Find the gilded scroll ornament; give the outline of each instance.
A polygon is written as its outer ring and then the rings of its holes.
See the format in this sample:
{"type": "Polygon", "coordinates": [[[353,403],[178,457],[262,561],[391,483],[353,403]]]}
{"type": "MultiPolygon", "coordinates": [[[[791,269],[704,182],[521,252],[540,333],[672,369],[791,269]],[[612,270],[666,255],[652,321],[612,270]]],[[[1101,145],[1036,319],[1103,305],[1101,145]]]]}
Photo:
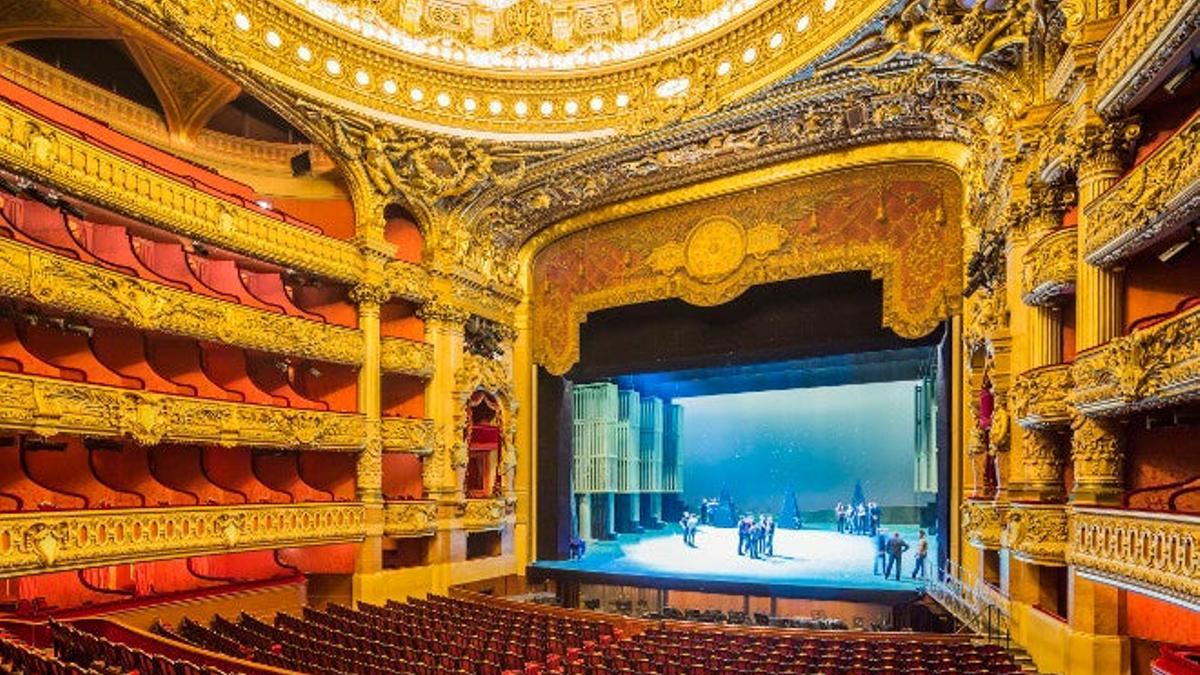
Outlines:
{"type": "Polygon", "coordinates": [[[1125,112],[1145,93],[1150,85],[1164,75],[1164,69],[1172,62],[1172,58],[1200,26],[1200,3],[1195,0],[1160,0],[1155,2],[1131,4],[1101,46],[1096,58],[1096,110],[1105,115],[1119,115],[1125,112]]]}
{"type": "Polygon", "coordinates": [[[462,518],[463,528],[469,531],[494,530],[503,527],[507,509],[504,499],[467,499],[465,509],[462,518]]]}
{"type": "Polygon", "coordinates": [[[1067,425],[1070,420],[1071,411],[1069,397],[1072,385],[1070,364],[1056,364],[1023,372],[1017,375],[1010,393],[1014,414],[1018,423],[1024,428],[1042,428],[1067,425]]]}
{"type": "Polygon", "coordinates": [[[364,528],[364,507],[355,503],[306,503],[285,505],[186,506],[74,511],[0,513],[0,538],[13,544],[0,550],[0,577],[118,564],[127,562],[187,557],[210,554],[362,540],[364,528]]]}
{"type": "Polygon", "coordinates": [[[1072,423],[1071,455],[1074,483],[1072,490],[1072,500],[1084,503],[1105,503],[1119,499],[1124,487],[1125,446],[1123,430],[1118,422],[1089,418],[1077,413],[1072,423]]]}
{"type": "Polygon", "coordinates": [[[437,528],[437,503],[432,501],[389,501],[384,504],[384,535],[391,537],[403,537],[426,536],[433,534],[437,528]]]}
{"type": "Polygon", "coordinates": [[[434,451],[434,426],[431,420],[424,419],[385,417],[381,422],[382,448],[384,452],[401,452],[422,455],[427,455],[434,451]]]}
{"type": "Polygon", "coordinates": [[[1023,490],[1034,493],[1043,499],[1059,499],[1065,491],[1064,474],[1066,459],[1065,440],[1060,432],[1040,429],[1023,429],[1021,441],[1021,476],[1019,483],[1023,490]]]}
{"type": "Polygon", "coordinates": [[[392,337],[384,337],[381,341],[381,367],[384,372],[396,373],[428,378],[433,374],[433,348],[430,344],[404,338],[392,337]]]}
{"type": "Polygon", "coordinates": [[[994,550],[1000,548],[1003,531],[1005,507],[991,501],[965,500],[961,508],[961,525],[962,531],[972,545],[981,548],[994,550]]]}
{"type": "Polygon", "coordinates": [[[1074,293],[1077,262],[1076,254],[1078,234],[1073,228],[1056,230],[1033,242],[1022,258],[1022,291],[1024,304],[1035,306],[1051,305],[1060,298],[1074,293]]]}
{"type": "Polygon", "coordinates": [[[127,436],[140,443],[150,445],[162,442],[211,443],[223,446],[264,446],[329,450],[351,450],[359,448],[364,432],[362,415],[313,411],[225,402],[100,386],[18,374],[0,373],[0,428],[29,431],[45,436],[66,433],[88,436],[127,436]]]}

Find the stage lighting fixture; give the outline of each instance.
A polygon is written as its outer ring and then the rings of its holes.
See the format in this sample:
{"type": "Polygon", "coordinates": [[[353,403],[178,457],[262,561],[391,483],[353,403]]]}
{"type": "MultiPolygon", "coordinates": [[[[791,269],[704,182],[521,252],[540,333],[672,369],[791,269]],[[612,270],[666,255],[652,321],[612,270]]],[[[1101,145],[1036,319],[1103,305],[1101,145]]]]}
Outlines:
{"type": "Polygon", "coordinates": [[[107,451],[119,451],[123,449],[122,443],[116,440],[104,438],[100,438],[88,437],[83,440],[84,445],[88,450],[107,451]]]}
{"type": "Polygon", "coordinates": [[[1188,64],[1168,78],[1163,85],[1163,90],[1170,95],[1174,96],[1192,76],[1197,69],[1199,59],[1197,57],[1196,53],[1193,52],[1190,56],[1188,64]]]}
{"type": "Polygon", "coordinates": [[[319,378],[323,376],[323,372],[314,367],[308,367],[308,371],[311,376],[315,378],[319,378]]]}
{"type": "Polygon", "coordinates": [[[79,219],[83,219],[86,218],[86,212],[76,204],[60,199],[59,202],[59,207],[66,213],[79,219]]]}
{"type": "Polygon", "coordinates": [[[307,150],[292,157],[290,161],[292,176],[296,177],[309,176],[312,172],[312,166],[311,153],[307,150]]]}
{"type": "Polygon", "coordinates": [[[0,176],[0,189],[14,196],[19,196],[24,192],[24,188],[19,181],[15,181],[3,176],[0,176]]]}
{"type": "Polygon", "coordinates": [[[203,243],[194,239],[190,245],[192,252],[203,257],[209,257],[210,252],[207,246],[203,243]]]}
{"type": "Polygon", "coordinates": [[[1161,263],[1168,263],[1189,248],[1200,236],[1200,228],[1194,228],[1188,238],[1172,245],[1157,255],[1161,263]]]}
{"type": "Polygon", "coordinates": [[[38,450],[61,451],[65,451],[68,445],[64,442],[53,442],[40,438],[36,438],[28,436],[21,436],[21,446],[22,450],[38,450]]]}

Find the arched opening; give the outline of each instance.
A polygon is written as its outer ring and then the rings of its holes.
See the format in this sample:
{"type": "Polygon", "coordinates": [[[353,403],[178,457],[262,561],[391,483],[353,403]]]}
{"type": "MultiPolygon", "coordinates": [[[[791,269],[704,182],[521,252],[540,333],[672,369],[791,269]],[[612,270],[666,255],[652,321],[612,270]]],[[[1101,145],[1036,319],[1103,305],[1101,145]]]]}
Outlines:
{"type": "Polygon", "coordinates": [[[467,414],[468,424],[465,430],[468,450],[468,461],[464,488],[468,498],[486,498],[499,496],[502,489],[502,480],[499,461],[503,443],[503,420],[499,401],[490,393],[480,390],[474,393],[467,402],[467,414]]]}
{"type": "Polygon", "coordinates": [[[420,229],[411,213],[400,204],[392,203],[387,206],[384,211],[385,224],[384,229],[384,237],[388,242],[396,247],[393,255],[397,259],[415,263],[419,263],[422,259],[423,237],[420,229]]]}

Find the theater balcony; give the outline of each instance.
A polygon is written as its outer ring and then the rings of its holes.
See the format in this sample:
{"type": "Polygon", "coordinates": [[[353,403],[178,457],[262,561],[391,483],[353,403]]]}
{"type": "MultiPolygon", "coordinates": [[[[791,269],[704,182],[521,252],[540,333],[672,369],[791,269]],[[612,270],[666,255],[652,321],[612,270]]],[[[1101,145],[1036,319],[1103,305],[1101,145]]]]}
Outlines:
{"type": "Polygon", "coordinates": [[[1193,42],[1200,27],[1200,4],[1192,0],[1166,0],[1162,2],[1144,2],[1132,3],[1103,41],[1095,58],[1096,110],[1105,115],[1119,115],[1129,110],[1157,86],[1193,42]]]}
{"type": "MultiPolygon", "coordinates": [[[[1088,220],[1092,225],[1086,234],[1083,255],[1089,263],[1106,267],[1119,266],[1141,253],[1164,243],[1185,239],[1193,223],[1200,214],[1200,153],[1195,152],[1200,139],[1200,114],[1193,116],[1174,134],[1133,169],[1120,181],[1087,207],[1088,220]]],[[[1146,3],[1152,11],[1157,3],[1146,3]]],[[[1140,7],[1134,7],[1131,12],[1136,14],[1140,7]]]]}
{"type": "Polygon", "coordinates": [[[1058,304],[1074,293],[1076,268],[1076,249],[1077,231],[1073,228],[1063,228],[1048,233],[1031,244],[1024,255],[1022,273],[1022,294],[1024,303],[1033,306],[1050,306],[1058,304]]]}
{"type": "Polygon", "coordinates": [[[1069,539],[1067,562],[1072,565],[1084,576],[1156,597],[1173,600],[1194,608],[1200,605],[1200,522],[1200,516],[1177,513],[1077,507],[1072,509],[1068,519],[1069,539]]]}
{"type": "Polygon", "coordinates": [[[1140,411],[1192,402],[1200,398],[1200,343],[1194,338],[1200,327],[1200,298],[1193,297],[1181,301],[1173,312],[1148,317],[1134,324],[1128,334],[1080,353],[1071,369],[1074,386],[1070,402],[1084,414],[1091,416],[1126,416],[1140,411]]]}
{"type": "Polygon", "coordinates": [[[41,573],[141,561],[343,542],[362,541],[364,530],[364,510],[360,503],[302,503],[287,504],[181,507],[9,513],[0,513],[0,539],[7,543],[0,548],[0,577],[41,573]]]}
{"type": "Polygon", "coordinates": [[[1065,564],[1067,544],[1067,527],[1068,517],[1066,505],[1061,504],[1012,502],[1005,518],[1004,542],[1011,555],[1020,560],[1040,565],[1061,566],[1065,564]]]}
{"type": "Polygon", "coordinates": [[[401,453],[409,453],[417,455],[427,455],[433,451],[434,435],[434,426],[431,420],[414,418],[392,417],[386,417],[381,420],[382,430],[383,446],[384,452],[401,453]]]}
{"type": "Polygon", "coordinates": [[[1070,420],[1070,403],[1069,398],[1072,389],[1071,364],[1061,363],[1029,370],[1017,375],[1010,393],[1015,419],[1024,428],[1044,428],[1067,425],[1070,420]]]}
{"type": "Polygon", "coordinates": [[[512,507],[505,499],[467,499],[462,516],[463,528],[469,531],[477,532],[501,529],[506,523],[511,521],[512,507]]]}
{"type": "Polygon", "coordinates": [[[427,378],[433,374],[433,350],[432,345],[421,341],[400,337],[383,337],[381,341],[381,367],[384,372],[427,378]]]}
{"type": "Polygon", "coordinates": [[[437,530],[437,505],[435,501],[421,500],[412,501],[389,501],[384,504],[384,535],[390,537],[408,537],[432,535],[437,530]]]}

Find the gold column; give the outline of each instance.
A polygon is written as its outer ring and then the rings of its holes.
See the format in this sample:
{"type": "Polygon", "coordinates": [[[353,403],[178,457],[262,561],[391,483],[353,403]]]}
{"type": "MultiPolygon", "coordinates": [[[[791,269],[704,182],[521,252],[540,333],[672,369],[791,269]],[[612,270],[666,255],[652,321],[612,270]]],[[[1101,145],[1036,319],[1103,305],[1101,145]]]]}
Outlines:
{"type": "Polygon", "coordinates": [[[1028,308],[1027,319],[1028,341],[1028,364],[1030,369],[1061,363],[1063,358],[1062,345],[1062,336],[1063,324],[1061,310],[1057,307],[1036,306],[1028,308]]]}
{"type": "MultiPolygon", "coordinates": [[[[1076,343],[1079,351],[1100,345],[1122,334],[1123,310],[1123,290],[1120,272],[1091,265],[1083,257],[1087,235],[1092,226],[1086,210],[1090,203],[1119,179],[1123,164],[1122,155],[1139,130],[1132,123],[1086,127],[1080,139],[1081,160],[1078,170],[1080,221],[1078,229],[1076,296],[1076,343]]],[[[1075,481],[1070,500],[1078,504],[1119,504],[1123,488],[1124,451],[1119,425],[1080,416],[1073,421],[1072,455],[1075,481]]]]}
{"type": "Polygon", "coordinates": [[[427,496],[440,502],[457,504],[463,502],[462,470],[465,465],[463,429],[459,427],[465,413],[459,407],[455,378],[463,364],[464,326],[469,315],[465,310],[445,302],[431,301],[420,307],[419,315],[425,322],[426,340],[432,345],[434,356],[434,372],[427,385],[425,398],[426,416],[433,421],[436,431],[434,452],[426,459],[424,469],[424,488],[427,496]]]}

